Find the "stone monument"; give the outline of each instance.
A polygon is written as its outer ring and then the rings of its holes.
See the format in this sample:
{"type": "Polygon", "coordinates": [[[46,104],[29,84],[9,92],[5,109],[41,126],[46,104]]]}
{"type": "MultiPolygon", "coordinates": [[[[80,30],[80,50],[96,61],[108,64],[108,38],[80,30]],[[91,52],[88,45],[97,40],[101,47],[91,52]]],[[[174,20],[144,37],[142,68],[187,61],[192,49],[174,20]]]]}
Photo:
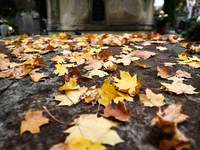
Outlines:
{"type": "Polygon", "coordinates": [[[129,30],[133,31],[138,30],[153,30],[153,8],[154,0],[47,0],[47,10],[48,22],[47,29],[50,34],[58,32],[62,32],[75,31],[76,27],[80,30],[87,31],[103,31],[108,30],[112,31],[117,30],[124,30],[128,31],[129,30]]]}

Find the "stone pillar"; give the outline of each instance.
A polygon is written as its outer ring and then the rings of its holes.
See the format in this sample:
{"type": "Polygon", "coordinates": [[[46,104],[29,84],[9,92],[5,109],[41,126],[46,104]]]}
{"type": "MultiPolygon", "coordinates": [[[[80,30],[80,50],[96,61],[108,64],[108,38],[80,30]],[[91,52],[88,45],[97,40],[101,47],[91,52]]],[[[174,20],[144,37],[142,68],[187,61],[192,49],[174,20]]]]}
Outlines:
{"type": "Polygon", "coordinates": [[[135,29],[140,29],[151,28],[151,27],[153,20],[153,8],[154,0],[110,0],[106,1],[106,19],[107,25],[109,25],[134,26],[137,28],[135,29]]]}
{"type": "Polygon", "coordinates": [[[51,31],[58,30],[59,30],[61,24],[60,23],[60,0],[46,0],[47,4],[47,9],[48,21],[47,30],[51,31]]]}

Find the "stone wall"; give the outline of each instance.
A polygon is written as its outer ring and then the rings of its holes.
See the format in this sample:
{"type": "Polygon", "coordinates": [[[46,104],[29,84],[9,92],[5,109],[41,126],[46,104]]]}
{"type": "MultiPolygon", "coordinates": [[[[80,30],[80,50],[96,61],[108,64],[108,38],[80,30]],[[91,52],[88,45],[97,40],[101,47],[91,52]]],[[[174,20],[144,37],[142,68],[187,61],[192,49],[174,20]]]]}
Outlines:
{"type": "Polygon", "coordinates": [[[73,31],[77,28],[84,31],[89,30],[97,31],[100,30],[152,30],[153,24],[152,25],[153,19],[153,4],[154,0],[100,0],[104,2],[104,9],[105,19],[100,21],[93,21],[92,18],[93,4],[94,0],[46,0],[47,2],[48,25],[47,30],[48,28],[49,33],[54,32],[73,31]]]}

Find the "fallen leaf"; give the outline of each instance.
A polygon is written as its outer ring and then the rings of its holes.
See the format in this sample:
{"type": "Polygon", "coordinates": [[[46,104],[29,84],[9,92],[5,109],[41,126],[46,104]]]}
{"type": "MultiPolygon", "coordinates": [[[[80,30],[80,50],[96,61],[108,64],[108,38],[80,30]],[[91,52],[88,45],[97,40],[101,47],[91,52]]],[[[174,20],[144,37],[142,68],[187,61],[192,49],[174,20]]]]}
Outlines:
{"type": "Polygon", "coordinates": [[[134,45],[135,48],[139,49],[143,49],[143,47],[141,46],[134,45]]]}
{"type": "Polygon", "coordinates": [[[66,89],[65,94],[62,94],[54,96],[55,98],[54,100],[60,101],[61,102],[57,105],[60,106],[67,106],[65,105],[70,106],[76,104],[81,100],[80,97],[81,95],[87,91],[87,88],[83,87],[82,87],[77,90],[69,90],[67,91],[66,89]]]}
{"type": "Polygon", "coordinates": [[[103,68],[102,67],[102,62],[96,59],[92,60],[91,60],[86,63],[87,64],[89,64],[83,68],[85,69],[88,70],[95,70],[103,68]]]}
{"type": "Polygon", "coordinates": [[[117,65],[116,64],[112,64],[114,65],[110,66],[106,69],[104,70],[107,71],[115,71],[117,69],[117,65]]]}
{"type": "Polygon", "coordinates": [[[172,66],[177,64],[175,63],[164,62],[164,66],[169,67],[174,67],[172,66]]]}
{"type": "Polygon", "coordinates": [[[156,55],[156,53],[147,51],[143,51],[135,50],[137,51],[133,51],[131,54],[136,57],[139,57],[143,59],[147,59],[152,56],[156,55]]]}
{"type": "Polygon", "coordinates": [[[112,52],[110,51],[106,51],[106,50],[98,56],[101,58],[99,59],[104,60],[108,60],[109,57],[112,56],[112,52]]]}
{"type": "Polygon", "coordinates": [[[77,80],[75,76],[74,78],[70,78],[70,79],[67,83],[65,80],[65,84],[61,87],[60,86],[60,90],[66,90],[64,91],[69,90],[74,90],[79,89],[79,85],[77,85],[77,81],[75,80],[77,80]]]}
{"type": "Polygon", "coordinates": [[[76,82],[78,85],[81,81],[81,73],[75,68],[73,68],[73,71],[68,73],[68,75],[65,75],[65,80],[69,82],[70,80],[70,78],[76,78],[76,82]]]}
{"type": "Polygon", "coordinates": [[[132,48],[127,47],[129,46],[124,46],[123,48],[122,46],[122,51],[132,51],[134,49],[132,48]]]}
{"type": "Polygon", "coordinates": [[[82,136],[78,137],[76,137],[65,143],[60,143],[55,145],[50,148],[50,150],[78,150],[76,149],[81,150],[106,150],[106,147],[98,143],[94,143],[89,140],[86,139],[82,136]]]}
{"type": "Polygon", "coordinates": [[[43,78],[48,76],[43,74],[45,73],[37,73],[35,72],[41,69],[39,68],[35,68],[37,69],[33,69],[29,74],[32,81],[37,82],[43,80],[45,80],[45,78],[43,78]]]}
{"type": "Polygon", "coordinates": [[[160,140],[159,149],[163,149],[170,150],[171,148],[175,148],[177,150],[181,150],[185,148],[189,148],[191,145],[190,141],[189,141],[183,133],[178,130],[178,128],[175,128],[174,131],[175,134],[174,135],[170,140],[160,140]]]}
{"type": "Polygon", "coordinates": [[[97,114],[83,114],[85,115],[80,115],[80,117],[76,119],[75,119],[73,123],[77,123],[72,127],[68,128],[65,132],[66,133],[70,133],[67,137],[65,142],[67,142],[76,137],[78,137],[82,136],[87,139],[93,142],[99,141],[98,142],[98,143],[107,144],[114,146],[115,145],[118,143],[124,142],[118,135],[116,131],[109,129],[112,127],[114,127],[118,125],[119,123],[108,120],[102,117],[97,118],[97,114]]]}
{"type": "Polygon", "coordinates": [[[118,104],[118,102],[124,102],[124,100],[132,102],[134,102],[133,97],[131,97],[127,94],[122,92],[117,91],[118,96],[114,99],[114,103],[118,104]]]}
{"type": "Polygon", "coordinates": [[[162,106],[166,104],[164,101],[165,97],[161,94],[157,94],[153,93],[150,89],[147,89],[145,90],[146,94],[147,95],[143,94],[139,94],[140,98],[140,99],[139,101],[145,105],[143,106],[147,106],[151,107],[155,106],[159,107],[157,106],[162,106]]]}
{"type": "Polygon", "coordinates": [[[168,124],[174,126],[172,125],[180,123],[184,121],[188,118],[190,117],[182,113],[182,108],[181,110],[182,105],[184,102],[184,101],[176,104],[172,104],[167,107],[162,113],[161,108],[159,108],[159,110],[156,115],[156,117],[152,119],[151,124],[151,125],[155,125],[159,128],[161,128],[165,125],[168,124]]]}
{"type": "Polygon", "coordinates": [[[182,82],[186,79],[182,78],[181,78],[174,76],[171,77],[166,79],[168,80],[172,80],[173,82],[182,83],[184,83],[182,82]]]}
{"type": "Polygon", "coordinates": [[[97,75],[95,76],[103,77],[109,75],[107,72],[100,70],[93,70],[89,72],[89,76],[91,77],[97,75]]]}
{"type": "Polygon", "coordinates": [[[169,50],[168,49],[168,48],[160,46],[158,46],[155,48],[161,51],[169,50]]]}
{"type": "Polygon", "coordinates": [[[169,78],[170,77],[172,76],[168,74],[168,72],[170,69],[165,68],[161,68],[158,66],[157,65],[157,69],[158,71],[157,76],[159,76],[165,79],[169,78]]]}
{"type": "Polygon", "coordinates": [[[112,85],[110,84],[111,78],[110,76],[107,81],[102,85],[102,87],[98,89],[98,94],[99,92],[98,97],[98,102],[103,105],[105,106],[109,104],[110,102],[111,104],[111,100],[115,99],[118,95],[116,90],[114,86],[115,85],[112,85]]]}
{"type": "Polygon", "coordinates": [[[118,88],[119,92],[120,91],[130,94],[132,96],[136,89],[136,87],[138,84],[137,80],[137,76],[136,74],[133,78],[129,73],[129,72],[124,71],[120,71],[120,75],[121,79],[116,78],[118,77],[113,77],[115,82],[118,82],[113,84],[118,88]]]}
{"type": "Polygon", "coordinates": [[[68,69],[62,64],[56,64],[55,67],[56,65],[56,70],[54,70],[54,73],[59,75],[57,76],[61,76],[67,74],[68,74],[68,69]]]}
{"type": "Polygon", "coordinates": [[[194,86],[184,84],[182,83],[173,82],[172,84],[164,83],[160,82],[163,86],[162,85],[161,89],[165,89],[165,91],[173,92],[177,94],[177,95],[180,94],[184,94],[182,93],[189,94],[196,94],[200,93],[198,92],[193,91],[197,88],[192,87],[194,86]]]}
{"type": "Polygon", "coordinates": [[[128,123],[131,116],[131,110],[124,110],[124,103],[119,101],[118,104],[118,109],[113,109],[111,104],[109,104],[105,107],[104,112],[104,114],[99,114],[102,116],[106,118],[113,117],[118,120],[123,121],[127,121],[128,123]]]}
{"type": "Polygon", "coordinates": [[[140,64],[140,62],[138,61],[134,61],[139,67],[144,68],[151,68],[151,66],[148,66],[140,64]]]}
{"type": "Polygon", "coordinates": [[[55,59],[56,62],[59,63],[65,63],[65,61],[62,57],[57,55],[55,59]]]}
{"type": "Polygon", "coordinates": [[[49,123],[49,119],[42,116],[42,111],[37,111],[33,112],[33,113],[29,110],[26,115],[25,118],[25,120],[21,121],[20,135],[22,135],[24,132],[29,131],[33,134],[40,133],[41,133],[40,130],[40,128],[39,127],[45,124],[48,124],[49,123]]]}
{"type": "Polygon", "coordinates": [[[175,133],[173,137],[169,140],[165,139],[166,140],[160,140],[159,150],[160,149],[166,149],[168,150],[174,147],[177,150],[181,150],[182,148],[186,148],[190,147],[190,143],[186,137],[178,130],[177,125],[179,123],[181,123],[190,117],[182,113],[182,108],[181,110],[182,104],[185,102],[179,102],[181,103],[173,104],[170,105],[162,112],[160,107],[159,110],[156,115],[156,117],[152,119],[151,124],[151,125],[155,125],[163,130],[163,132],[168,133],[175,133]]]}
{"type": "Polygon", "coordinates": [[[2,53],[0,53],[0,58],[3,58],[8,57],[6,54],[2,53]]]}
{"type": "Polygon", "coordinates": [[[192,78],[190,73],[189,73],[185,71],[178,70],[177,72],[176,70],[176,76],[180,78],[183,77],[188,78],[192,78]]]}

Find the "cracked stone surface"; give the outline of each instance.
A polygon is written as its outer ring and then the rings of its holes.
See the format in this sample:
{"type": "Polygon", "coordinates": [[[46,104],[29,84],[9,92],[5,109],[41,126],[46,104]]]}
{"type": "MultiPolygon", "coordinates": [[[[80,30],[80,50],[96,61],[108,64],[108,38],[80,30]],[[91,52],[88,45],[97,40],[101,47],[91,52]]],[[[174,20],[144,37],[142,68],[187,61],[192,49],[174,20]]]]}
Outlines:
{"type": "MultiPolygon", "coordinates": [[[[46,54],[43,59],[47,64],[43,67],[40,72],[44,72],[48,77],[45,81],[41,81],[36,83],[32,82],[28,74],[24,79],[16,80],[0,79],[0,150],[21,150],[25,145],[27,150],[46,150],[58,143],[64,142],[66,135],[63,131],[70,127],[54,121],[44,110],[42,115],[50,119],[50,123],[40,127],[41,131],[41,134],[32,134],[28,132],[23,133],[20,137],[20,125],[26,114],[29,109],[32,111],[43,110],[43,105],[58,119],[64,122],[71,122],[81,114],[95,114],[98,106],[96,104],[93,108],[91,104],[87,106],[91,109],[90,113],[82,102],[72,106],[57,106],[59,102],[54,100],[53,96],[63,93],[58,88],[64,84],[64,77],[56,76],[53,72],[55,68],[55,63],[48,60],[53,56],[59,55],[61,48],[59,52],[52,52],[51,55],[46,54]]],[[[126,142],[120,143],[113,147],[106,145],[108,150],[124,149],[127,150],[157,150],[159,145],[159,140],[167,137],[156,126],[150,126],[151,121],[131,118],[130,122],[122,123],[114,128],[122,139],[126,142]]],[[[161,85],[160,82],[168,82],[168,81],[157,76],[157,66],[164,68],[163,62],[176,62],[177,55],[186,50],[177,44],[174,45],[170,44],[166,45],[160,44],[143,47],[143,50],[153,51],[157,53],[156,57],[164,59],[171,58],[167,60],[160,60],[153,57],[143,61],[141,63],[153,67],[148,69],[138,68],[136,64],[132,62],[129,66],[118,65],[118,69],[114,72],[119,76],[119,70],[128,71],[133,74],[137,74],[137,76],[141,76],[141,80],[143,81],[143,87],[147,87],[160,89],[161,85]],[[156,46],[166,46],[169,50],[163,52],[156,50],[156,46]]],[[[164,102],[168,104],[162,107],[165,108],[170,104],[177,103],[185,101],[182,107],[183,113],[191,117],[179,125],[178,128],[184,133],[191,143],[191,147],[187,150],[196,150],[200,149],[200,116],[200,101],[193,101],[187,98],[183,95],[170,94],[167,92],[162,91],[161,93],[165,96],[164,102]]],[[[151,108],[147,107],[143,107],[142,103],[138,102],[140,96],[136,95],[134,98],[134,102],[126,102],[127,109],[131,109],[133,115],[140,118],[149,119],[154,118],[159,108],[155,107],[151,108]]],[[[198,93],[200,89],[200,77],[197,75],[200,74],[199,69],[192,69],[191,67],[178,64],[171,68],[169,74],[172,74],[180,69],[191,73],[193,78],[186,81],[183,83],[190,84],[196,88],[198,93]]],[[[109,76],[101,78],[95,76],[92,80],[86,79],[82,79],[80,85],[88,87],[95,85],[99,88],[107,80],[109,76]]],[[[15,60],[10,55],[10,51],[6,49],[4,43],[0,41],[0,52],[9,55],[9,59],[15,60]]],[[[111,47],[107,50],[112,51],[114,55],[118,54],[121,49],[120,47],[111,47]]],[[[84,75],[88,72],[83,69],[84,64],[76,68],[84,75]]],[[[200,93],[193,95],[188,96],[195,99],[200,97],[200,93]]],[[[102,113],[104,108],[105,107],[101,106],[99,112],[102,113]]],[[[141,89],[139,93],[145,93],[145,89],[141,89]]],[[[158,91],[152,91],[157,94],[161,92],[158,91]]],[[[194,55],[200,57],[198,53],[194,55]]],[[[116,108],[116,105],[112,105],[116,108]]]]}

